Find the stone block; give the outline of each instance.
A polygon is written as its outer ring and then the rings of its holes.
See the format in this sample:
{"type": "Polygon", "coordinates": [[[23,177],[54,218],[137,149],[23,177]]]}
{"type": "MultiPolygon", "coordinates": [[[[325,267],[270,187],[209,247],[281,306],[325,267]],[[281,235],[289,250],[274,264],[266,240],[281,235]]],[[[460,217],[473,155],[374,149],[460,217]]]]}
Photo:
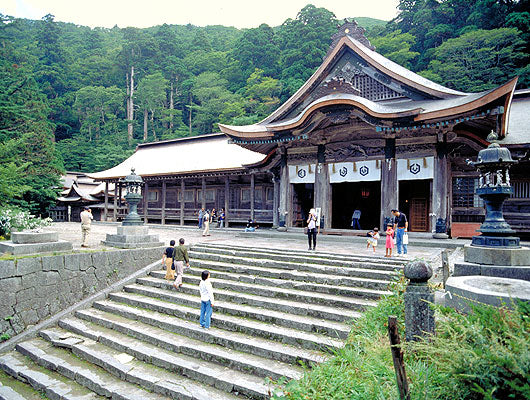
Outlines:
{"type": "Polygon", "coordinates": [[[33,325],[39,322],[39,318],[36,311],[34,310],[29,310],[25,311],[22,311],[19,313],[22,320],[25,325],[25,326],[32,325],[33,325]]]}
{"type": "Polygon", "coordinates": [[[455,263],[453,276],[469,276],[473,275],[480,276],[493,276],[502,278],[517,279],[528,281],[530,281],[530,266],[521,266],[499,265],[488,265],[465,262],[458,262],[460,263],[455,263]]]}
{"type": "Polygon", "coordinates": [[[118,226],[117,229],[117,234],[120,235],[148,235],[148,227],[146,226],[118,226]]]}
{"type": "Polygon", "coordinates": [[[42,274],[42,271],[40,271],[33,273],[24,275],[20,278],[22,278],[22,287],[25,289],[34,287],[38,285],[39,283],[39,275],[42,274]]]}
{"type": "Polygon", "coordinates": [[[64,256],[65,269],[67,269],[73,271],[79,271],[80,269],[80,261],[79,254],[68,254],[64,256]]]}
{"type": "Polygon", "coordinates": [[[16,261],[17,275],[20,276],[33,273],[38,271],[42,271],[42,257],[34,257],[32,258],[25,258],[17,259],[16,261]]]}
{"type": "Polygon", "coordinates": [[[41,284],[45,286],[55,286],[58,288],[55,290],[59,290],[61,281],[60,274],[56,271],[46,271],[48,272],[44,272],[44,276],[42,281],[41,284]]]}
{"type": "Polygon", "coordinates": [[[98,252],[96,253],[92,253],[92,265],[97,268],[104,267],[108,265],[108,261],[107,252],[98,252]]]}
{"type": "Polygon", "coordinates": [[[74,248],[71,242],[69,242],[60,240],[56,242],[44,243],[37,243],[19,244],[13,243],[9,241],[0,242],[0,253],[8,253],[14,255],[25,255],[47,253],[65,251],[70,251],[74,248]]]}
{"type": "Polygon", "coordinates": [[[481,268],[479,264],[464,262],[454,263],[454,269],[453,276],[459,276],[480,275],[481,273],[481,268]]]}
{"type": "Polygon", "coordinates": [[[464,261],[472,263],[491,265],[516,266],[530,266],[530,248],[526,247],[514,248],[493,248],[464,245],[464,261]]]}
{"type": "Polygon", "coordinates": [[[0,279],[0,293],[4,294],[5,293],[15,293],[20,290],[22,289],[22,281],[21,277],[10,277],[12,278],[8,278],[0,279]]]}
{"type": "Polygon", "coordinates": [[[56,242],[59,240],[58,232],[12,232],[11,236],[11,240],[13,243],[20,244],[47,243],[56,242]]]}
{"type": "Polygon", "coordinates": [[[15,306],[16,302],[16,297],[15,293],[2,293],[2,296],[0,296],[0,319],[2,319],[11,315],[12,315],[13,311],[13,307],[15,306]]]}
{"type": "Polygon", "coordinates": [[[64,255],[59,255],[55,256],[46,256],[42,257],[42,270],[45,271],[59,271],[64,269],[65,267],[65,262],[64,255]]]}
{"type": "Polygon", "coordinates": [[[82,271],[86,271],[90,266],[93,266],[92,255],[89,253],[80,253],[76,255],[79,257],[79,263],[80,267],[78,268],[82,271]]]}
{"type": "Polygon", "coordinates": [[[16,276],[16,272],[15,261],[13,260],[0,260],[0,279],[16,276]]]}

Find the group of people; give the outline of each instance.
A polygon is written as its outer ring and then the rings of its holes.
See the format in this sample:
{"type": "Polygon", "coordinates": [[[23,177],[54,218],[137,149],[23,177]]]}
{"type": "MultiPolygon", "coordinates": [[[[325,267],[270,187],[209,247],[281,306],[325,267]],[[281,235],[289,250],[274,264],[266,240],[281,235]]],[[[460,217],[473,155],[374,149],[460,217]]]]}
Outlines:
{"type": "MultiPolygon", "coordinates": [[[[408,249],[408,221],[405,214],[396,209],[392,209],[392,213],[394,217],[387,226],[385,232],[386,236],[385,245],[385,257],[392,257],[392,252],[394,247],[397,247],[397,256],[399,257],[407,255],[408,249]]],[[[372,247],[375,254],[378,241],[380,236],[378,228],[374,228],[372,231],[368,232],[367,247],[368,248],[372,247]]]]}
{"type": "Polygon", "coordinates": [[[218,213],[214,207],[211,211],[205,208],[201,208],[198,212],[198,228],[203,230],[203,236],[210,236],[209,229],[211,224],[216,223],[218,228],[223,228],[225,223],[226,214],[224,208],[218,213]]]}
{"type": "MultiPolygon", "coordinates": [[[[173,287],[179,291],[183,284],[184,262],[186,265],[186,270],[190,268],[188,252],[184,244],[185,240],[182,237],[179,241],[179,245],[175,247],[175,240],[170,240],[170,246],[166,248],[162,257],[162,264],[166,269],[165,279],[173,282],[173,287]]],[[[210,279],[210,272],[206,270],[201,273],[201,280],[199,284],[199,293],[201,297],[201,304],[200,317],[199,321],[202,328],[209,329],[211,324],[211,319],[214,303],[214,299],[213,288],[210,279]]]]}

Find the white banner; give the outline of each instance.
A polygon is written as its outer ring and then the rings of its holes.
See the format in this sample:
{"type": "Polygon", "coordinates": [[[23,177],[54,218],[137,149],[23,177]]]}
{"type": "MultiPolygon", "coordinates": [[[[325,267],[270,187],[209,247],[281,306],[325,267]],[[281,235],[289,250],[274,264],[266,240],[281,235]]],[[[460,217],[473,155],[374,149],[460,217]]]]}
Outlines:
{"type": "Polygon", "coordinates": [[[425,158],[403,159],[397,159],[397,176],[398,180],[412,180],[429,179],[433,179],[434,173],[434,157],[423,157],[425,158]]]}
{"type": "Polygon", "coordinates": [[[289,179],[290,183],[315,183],[315,164],[308,165],[299,165],[295,166],[289,165],[289,179]]]}
{"type": "Polygon", "coordinates": [[[379,181],[381,178],[381,161],[373,160],[367,161],[349,162],[328,164],[330,183],[350,182],[371,181],[379,181]]]}

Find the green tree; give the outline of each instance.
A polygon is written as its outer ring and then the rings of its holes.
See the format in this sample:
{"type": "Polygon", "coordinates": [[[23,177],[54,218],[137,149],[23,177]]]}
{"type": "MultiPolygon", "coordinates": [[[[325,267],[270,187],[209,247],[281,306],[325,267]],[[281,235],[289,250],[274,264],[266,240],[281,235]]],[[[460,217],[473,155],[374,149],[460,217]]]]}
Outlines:
{"type": "Polygon", "coordinates": [[[371,43],[375,46],[377,51],[381,54],[402,66],[411,69],[413,60],[420,54],[410,50],[411,46],[416,42],[414,36],[409,33],[403,33],[399,30],[397,30],[382,36],[370,38],[371,43]]]}
{"type": "Polygon", "coordinates": [[[146,142],[148,138],[148,117],[150,114],[151,126],[154,140],[157,140],[157,136],[156,131],[159,120],[164,117],[166,98],[166,90],[169,84],[168,80],[164,78],[161,72],[157,72],[157,73],[145,76],[139,83],[137,95],[144,114],[144,134],[143,138],[146,142]]]}
{"type": "Polygon", "coordinates": [[[520,33],[515,29],[501,28],[502,29],[472,31],[457,38],[448,40],[434,50],[434,59],[429,65],[429,70],[433,72],[430,76],[452,88],[467,91],[481,91],[493,88],[515,76],[517,67],[517,62],[527,57],[523,50],[525,43],[519,38],[520,33]]]}

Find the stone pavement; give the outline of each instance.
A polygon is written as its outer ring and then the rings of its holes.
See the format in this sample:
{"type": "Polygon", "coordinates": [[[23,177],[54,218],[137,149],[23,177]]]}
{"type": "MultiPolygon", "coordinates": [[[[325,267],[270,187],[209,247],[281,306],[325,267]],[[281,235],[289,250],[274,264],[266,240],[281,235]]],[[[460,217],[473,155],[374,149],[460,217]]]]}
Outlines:
{"type": "MultiPolygon", "coordinates": [[[[202,230],[189,226],[184,227],[173,225],[149,225],[150,233],[157,234],[162,242],[167,243],[172,239],[184,238],[187,244],[207,243],[248,246],[253,247],[264,247],[282,249],[307,250],[307,238],[300,228],[284,233],[269,229],[263,229],[252,233],[246,232],[241,228],[218,229],[214,228],[210,229],[211,236],[203,237],[202,230]]],[[[366,241],[364,237],[346,236],[318,235],[317,240],[317,250],[336,254],[355,255],[373,255],[372,249],[366,250],[366,241]]],[[[429,259],[438,256],[445,242],[458,246],[462,246],[470,241],[441,241],[434,239],[428,240],[421,238],[421,244],[413,244],[416,239],[412,239],[408,247],[409,258],[419,257],[429,259]]],[[[43,229],[47,231],[58,231],[60,239],[73,242],[74,249],[81,249],[81,231],[79,223],[60,222],[43,229]]],[[[107,233],[114,234],[119,224],[94,222],[88,241],[89,249],[100,249],[107,248],[101,242],[105,239],[107,233]]],[[[385,252],[384,243],[384,238],[379,240],[376,255],[383,256],[385,252]]]]}

